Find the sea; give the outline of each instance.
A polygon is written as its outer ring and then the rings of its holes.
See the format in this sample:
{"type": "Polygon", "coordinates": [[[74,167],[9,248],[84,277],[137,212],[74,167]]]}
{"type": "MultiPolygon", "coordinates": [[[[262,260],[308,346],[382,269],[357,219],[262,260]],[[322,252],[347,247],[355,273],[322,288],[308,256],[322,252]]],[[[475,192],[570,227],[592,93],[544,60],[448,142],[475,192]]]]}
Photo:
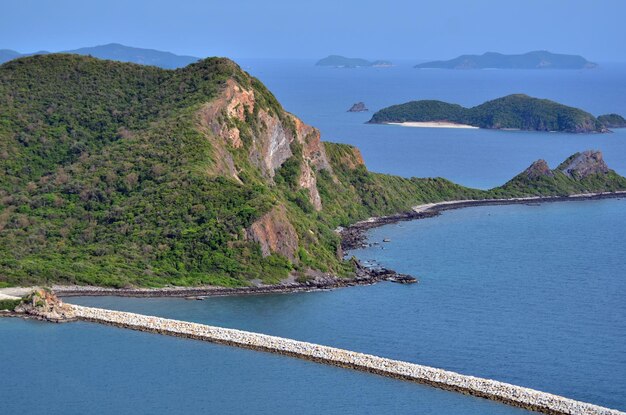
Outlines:
{"type": "MultiPolygon", "coordinates": [[[[399,359],[526,386],[625,411],[626,407],[626,199],[477,207],[448,211],[437,217],[383,226],[367,232],[371,246],[348,253],[368,263],[387,267],[418,277],[419,284],[403,285],[388,283],[306,293],[210,298],[200,301],[170,298],[142,299],[107,297],[73,297],[69,302],[149,314],[271,334],[399,359]]],[[[481,399],[416,384],[260,352],[85,323],[55,324],[17,319],[0,319],[0,414],[27,410],[57,414],[124,414],[251,413],[274,414],[522,414],[528,411],[481,399]]],[[[596,115],[614,112],[626,115],[626,64],[606,63],[590,71],[539,71],[493,70],[461,71],[412,69],[413,61],[398,61],[396,67],[341,69],[315,67],[312,60],[239,60],[244,69],[261,79],[288,110],[321,130],[323,140],[357,145],[370,170],[410,177],[445,177],[463,185],[486,189],[502,184],[541,157],[554,167],[571,154],[588,149],[601,150],[609,166],[626,176],[626,130],[616,130],[611,134],[571,134],[463,129],[414,128],[364,124],[375,110],[393,104],[420,99],[439,99],[470,106],[511,93],[523,93],[583,108],[596,115]],[[371,111],[365,113],[347,113],[348,107],[362,100],[371,111]]]]}

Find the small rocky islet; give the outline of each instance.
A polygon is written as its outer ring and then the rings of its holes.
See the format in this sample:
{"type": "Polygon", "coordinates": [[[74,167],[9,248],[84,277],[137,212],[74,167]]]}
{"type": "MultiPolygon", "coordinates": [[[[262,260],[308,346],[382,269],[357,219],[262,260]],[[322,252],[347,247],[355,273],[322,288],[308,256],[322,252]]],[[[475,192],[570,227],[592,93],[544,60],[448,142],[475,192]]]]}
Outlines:
{"type": "Polygon", "coordinates": [[[354,104],[353,104],[349,110],[348,108],[348,112],[365,112],[369,111],[367,107],[365,106],[364,102],[358,102],[354,104]]]}

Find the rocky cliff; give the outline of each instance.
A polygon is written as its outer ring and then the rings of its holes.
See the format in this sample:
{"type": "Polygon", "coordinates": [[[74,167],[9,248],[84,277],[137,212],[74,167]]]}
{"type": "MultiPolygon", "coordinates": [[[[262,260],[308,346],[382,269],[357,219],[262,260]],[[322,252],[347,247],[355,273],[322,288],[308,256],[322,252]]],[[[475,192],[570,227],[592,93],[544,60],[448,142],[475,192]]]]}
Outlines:
{"type": "Polygon", "coordinates": [[[601,152],[599,151],[588,150],[581,153],[577,153],[571,156],[558,167],[558,169],[570,178],[583,179],[593,175],[604,175],[608,174],[610,170],[604,160],[601,152]]]}
{"type": "Polygon", "coordinates": [[[542,159],[536,161],[529,167],[525,170],[523,174],[524,174],[530,179],[535,179],[546,176],[550,177],[554,176],[546,161],[542,159]]]}
{"type": "Polygon", "coordinates": [[[240,150],[244,151],[248,162],[262,173],[263,177],[270,183],[274,183],[273,179],[277,169],[281,167],[290,157],[302,158],[298,180],[299,187],[307,190],[311,204],[318,210],[322,208],[320,195],[316,183],[317,172],[321,170],[331,170],[324,149],[321,143],[319,131],[280,109],[268,108],[257,102],[257,93],[253,87],[246,87],[229,78],[219,95],[210,102],[204,104],[198,112],[199,128],[211,143],[213,149],[217,154],[211,173],[215,175],[228,175],[240,182],[239,170],[246,166],[236,166],[234,151],[240,150]],[[293,154],[296,147],[298,154],[293,154]]]}

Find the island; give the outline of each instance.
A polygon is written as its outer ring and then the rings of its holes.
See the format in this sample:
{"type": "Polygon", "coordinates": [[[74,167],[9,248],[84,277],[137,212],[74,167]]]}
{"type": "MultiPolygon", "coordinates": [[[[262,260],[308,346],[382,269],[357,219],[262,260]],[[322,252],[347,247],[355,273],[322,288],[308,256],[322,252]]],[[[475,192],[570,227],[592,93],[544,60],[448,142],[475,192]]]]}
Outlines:
{"type": "MultiPolygon", "coordinates": [[[[109,44],[64,51],[61,53],[66,53],[97,57],[98,58],[147,65],[151,65],[169,69],[173,69],[183,67],[199,60],[200,58],[189,56],[178,55],[168,52],[150,49],[131,47],[116,43],[109,44]]],[[[15,50],[4,49],[0,51],[0,64],[17,58],[38,55],[50,54],[52,52],[44,51],[40,51],[32,53],[20,53],[15,50]]]]}
{"type": "Polygon", "coordinates": [[[598,116],[598,121],[607,128],[626,128],[626,119],[622,116],[618,114],[613,113],[611,114],[607,114],[598,116]]]}
{"type": "Polygon", "coordinates": [[[350,112],[365,112],[369,111],[363,102],[358,102],[354,104],[353,104],[351,108],[347,111],[350,112]]]}
{"type": "Polygon", "coordinates": [[[523,94],[514,94],[492,100],[471,108],[435,100],[427,100],[413,101],[398,105],[394,105],[377,111],[368,122],[372,124],[398,124],[407,126],[475,128],[496,129],[509,129],[535,131],[555,131],[571,133],[604,133],[610,131],[604,124],[591,114],[580,109],[564,105],[550,100],[531,97],[523,94]]]}
{"type": "Polygon", "coordinates": [[[365,59],[359,58],[350,58],[338,55],[331,55],[316,62],[315,66],[323,66],[339,68],[348,68],[371,67],[390,67],[394,65],[389,61],[384,60],[380,60],[370,61],[365,59]]]}
{"type": "Polygon", "coordinates": [[[588,69],[597,67],[596,63],[590,62],[581,56],[576,55],[558,54],[545,51],[534,51],[523,54],[503,54],[495,52],[488,52],[481,55],[463,55],[453,59],[444,61],[433,61],[415,65],[415,68],[432,69],[432,68],[447,69],[588,69]]]}
{"type": "MultiPolygon", "coordinates": [[[[272,92],[228,58],[207,58],[175,71],[72,54],[50,54],[15,59],[0,66],[0,274],[0,286],[55,286],[56,293],[70,294],[161,295],[218,295],[297,291],[386,281],[413,282],[413,278],[382,269],[371,269],[343,255],[356,241],[347,230],[436,215],[437,211],[414,207],[450,206],[451,200],[478,203],[516,203],[516,198],[541,196],[551,200],[569,200],[568,195],[584,193],[586,197],[608,197],[626,189],[626,179],[607,167],[598,152],[576,154],[555,171],[540,163],[510,183],[491,190],[470,189],[442,178],[406,178],[368,171],[356,146],[323,142],[319,131],[283,109],[272,92]]],[[[462,107],[438,104],[453,115],[462,107]]]]}

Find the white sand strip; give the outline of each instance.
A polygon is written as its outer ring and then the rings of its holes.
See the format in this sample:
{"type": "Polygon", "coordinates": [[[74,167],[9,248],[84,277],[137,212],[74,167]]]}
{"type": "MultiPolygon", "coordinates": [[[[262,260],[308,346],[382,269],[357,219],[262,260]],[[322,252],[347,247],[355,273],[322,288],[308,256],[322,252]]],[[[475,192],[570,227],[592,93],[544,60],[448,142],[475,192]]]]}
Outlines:
{"type": "Polygon", "coordinates": [[[400,123],[390,122],[384,124],[392,125],[396,125],[406,127],[429,128],[445,128],[468,129],[478,129],[479,127],[463,124],[454,123],[450,122],[438,121],[434,121],[432,122],[404,122],[400,123]]]}

